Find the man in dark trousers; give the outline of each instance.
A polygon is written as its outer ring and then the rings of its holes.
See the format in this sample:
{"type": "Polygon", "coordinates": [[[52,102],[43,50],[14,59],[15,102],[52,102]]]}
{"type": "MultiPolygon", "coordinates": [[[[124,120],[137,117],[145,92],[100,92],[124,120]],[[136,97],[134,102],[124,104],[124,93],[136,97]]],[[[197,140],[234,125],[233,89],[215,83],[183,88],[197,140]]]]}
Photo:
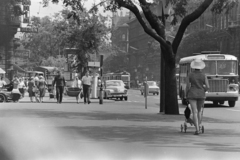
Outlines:
{"type": "Polygon", "coordinates": [[[64,76],[62,75],[61,71],[57,71],[58,75],[55,76],[53,83],[53,88],[56,83],[56,93],[57,103],[61,103],[60,104],[62,103],[62,98],[65,85],[66,85],[64,76]]]}

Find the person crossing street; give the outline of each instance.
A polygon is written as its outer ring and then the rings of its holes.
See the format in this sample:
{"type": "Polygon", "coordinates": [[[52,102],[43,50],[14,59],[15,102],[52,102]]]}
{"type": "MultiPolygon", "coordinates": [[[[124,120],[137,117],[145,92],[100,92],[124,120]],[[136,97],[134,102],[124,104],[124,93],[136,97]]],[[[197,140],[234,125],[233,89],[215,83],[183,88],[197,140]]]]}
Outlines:
{"type": "Polygon", "coordinates": [[[53,83],[53,88],[56,83],[56,93],[57,103],[61,104],[62,103],[63,91],[64,93],[64,88],[66,85],[65,79],[61,72],[62,71],[57,71],[58,76],[57,74],[55,77],[53,83]]]}
{"type": "Polygon", "coordinates": [[[89,74],[89,71],[86,71],[85,76],[82,77],[82,84],[84,99],[84,104],[88,103],[89,104],[91,103],[90,98],[90,91],[92,83],[92,78],[89,74]]]}

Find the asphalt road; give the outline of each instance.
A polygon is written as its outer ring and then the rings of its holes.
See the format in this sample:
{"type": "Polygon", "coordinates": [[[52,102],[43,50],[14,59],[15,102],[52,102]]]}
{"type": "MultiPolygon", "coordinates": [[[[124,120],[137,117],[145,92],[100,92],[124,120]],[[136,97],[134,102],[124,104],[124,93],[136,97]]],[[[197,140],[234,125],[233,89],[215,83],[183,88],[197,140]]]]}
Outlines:
{"type": "Polygon", "coordinates": [[[64,103],[56,105],[55,100],[44,97],[44,103],[29,103],[27,96],[18,103],[0,103],[0,160],[96,160],[183,160],[216,159],[220,160],[239,159],[240,155],[240,106],[239,101],[233,109],[223,105],[216,107],[210,104],[205,105],[203,122],[205,129],[205,133],[198,136],[193,135],[194,127],[190,126],[188,128],[187,133],[180,132],[180,126],[184,121],[183,111],[185,106],[180,105],[180,115],[169,115],[159,114],[159,96],[148,96],[148,108],[145,110],[144,100],[139,91],[133,90],[129,90],[129,101],[123,101],[105,100],[103,105],[99,105],[98,100],[92,100],[92,104],[84,105],[83,103],[77,104],[73,97],[64,97],[64,103]]]}

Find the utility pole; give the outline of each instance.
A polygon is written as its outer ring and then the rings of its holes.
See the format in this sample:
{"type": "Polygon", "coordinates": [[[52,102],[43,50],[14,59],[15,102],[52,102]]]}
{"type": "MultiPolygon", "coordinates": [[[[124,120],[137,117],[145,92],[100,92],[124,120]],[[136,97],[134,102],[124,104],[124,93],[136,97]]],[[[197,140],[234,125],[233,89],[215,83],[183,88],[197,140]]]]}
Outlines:
{"type": "Polygon", "coordinates": [[[102,67],[103,65],[103,55],[100,55],[100,75],[101,79],[100,77],[101,81],[100,88],[99,100],[99,104],[103,104],[103,83],[102,85],[103,77],[102,79],[103,71],[102,67]]]}

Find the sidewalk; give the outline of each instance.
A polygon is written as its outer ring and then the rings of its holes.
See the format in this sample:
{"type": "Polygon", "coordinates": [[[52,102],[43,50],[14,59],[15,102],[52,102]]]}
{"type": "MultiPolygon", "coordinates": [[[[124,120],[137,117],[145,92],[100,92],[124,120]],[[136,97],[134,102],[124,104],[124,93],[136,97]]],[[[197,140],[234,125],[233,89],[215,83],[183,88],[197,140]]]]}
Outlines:
{"type": "MultiPolygon", "coordinates": [[[[180,108],[182,114],[178,115],[166,115],[158,113],[159,108],[152,106],[147,109],[143,106],[135,105],[123,105],[123,103],[106,103],[102,105],[97,104],[98,100],[91,100],[94,102],[89,105],[72,105],[71,102],[75,104],[74,97],[64,97],[64,101],[69,100],[70,103],[45,105],[45,103],[34,103],[34,105],[30,103],[5,103],[0,107],[1,121],[1,134],[6,127],[11,127],[12,134],[6,134],[6,137],[0,137],[1,143],[8,142],[6,146],[13,152],[18,159],[47,159],[76,160],[80,159],[85,160],[216,160],[239,160],[240,154],[240,136],[239,120],[236,121],[221,119],[217,115],[209,115],[205,114],[204,121],[205,133],[198,136],[193,135],[194,131],[194,126],[188,128],[187,133],[180,132],[180,125],[184,123],[183,108],[180,108]]],[[[46,102],[55,102],[55,100],[48,100],[46,95],[46,102]]],[[[26,97],[21,100],[29,101],[29,97],[26,97]]]]}
{"type": "MultiPolygon", "coordinates": [[[[75,97],[71,97],[66,95],[63,95],[63,100],[61,101],[71,103],[76,103],[76,99],[75,97]]],[[[43,99],[44,102],[47,103],[56,103],[57,101],[56,99],[52,98],[50,100],[49,95],[49,93],[46,93],[44,98],[43,99]]],[[[24,97],[18,101],[21,103],[29,103],[31,102],[29,97],[28,94],[25,94],[25,97],[24,97]]],[[[95,98],[94,99],[92,98],[90,99],[91,103],[99,103],[99,99],[95,98]]],[[[104,99],[103,98],[103,102],[106,103],[114,102],[114,100],[104,99]]],[[[83,98],[78,101],[81,103],[83,103],[83,98]]],[[[35,97],[33,98],[34,100],[35,102],[35,97]]]]}

